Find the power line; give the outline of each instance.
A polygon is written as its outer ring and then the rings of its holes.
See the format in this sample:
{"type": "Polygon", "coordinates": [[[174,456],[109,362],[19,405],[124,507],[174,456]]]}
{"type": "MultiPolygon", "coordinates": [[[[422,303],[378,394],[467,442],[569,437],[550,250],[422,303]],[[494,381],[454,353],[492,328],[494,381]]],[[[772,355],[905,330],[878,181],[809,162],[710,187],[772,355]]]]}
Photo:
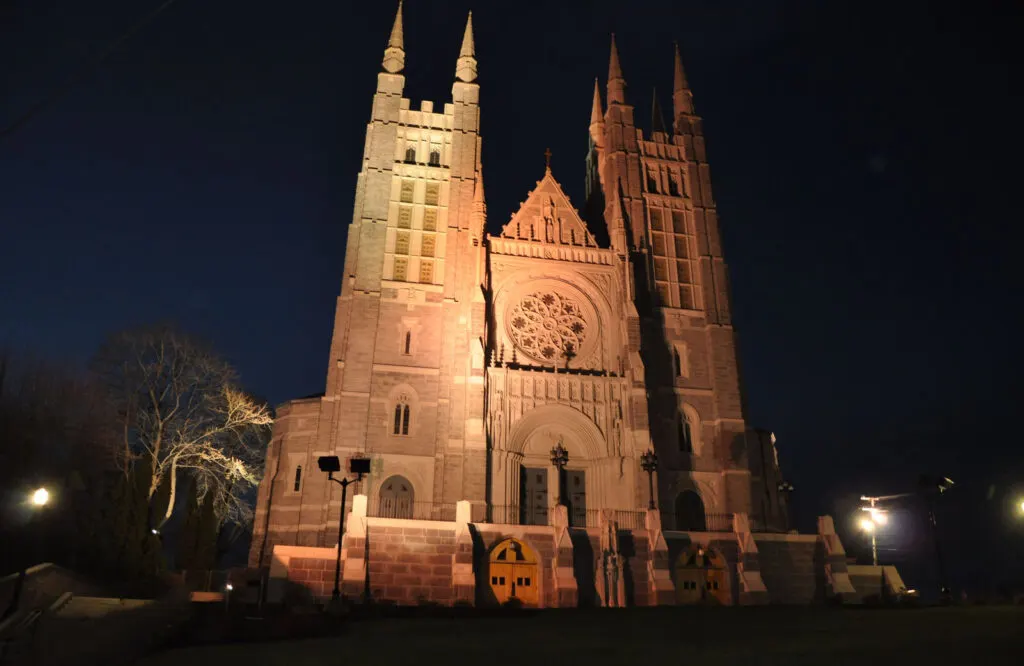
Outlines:
{"type": "Polygon", "coordinates": [[[87,62],[73,72],[69,78],[49,96],[42,99],[31,107],[11,124],[0,130],[0,141],[4,140],[29,123],[32,119],[61,98],[88,73],[103,63],[109,55],[125,42],[156,19],[161,13],[173,4],[177,0],[165,0],[162,4],[133,25],[125,32],[111,43],[92,60],[87,62]]]}

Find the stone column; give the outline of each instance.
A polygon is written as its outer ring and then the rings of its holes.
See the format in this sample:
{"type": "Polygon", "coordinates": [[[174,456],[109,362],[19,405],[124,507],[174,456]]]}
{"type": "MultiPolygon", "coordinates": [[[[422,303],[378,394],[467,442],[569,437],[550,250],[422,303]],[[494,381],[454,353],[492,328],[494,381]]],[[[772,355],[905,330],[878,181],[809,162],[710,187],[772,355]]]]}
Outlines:
{"type": "Polygon", "coordinates": [[[365,590],[368,563],[367,558],[369,551],[369,532],[367,522],[367,495],[360,494],[353,497],[352,510],[346,518],[345,531],[342,544],[342,573],[341,590],[343,594],[351,599],[360,597],[365,590]]]}
{"type": "Polygon", "coordinates": [[[452,557],[452,568],[453,598],[455,603],[475,604],[475,578],[473,570],[473,540],[469,526],[471,521],[472,503],[467,500],[460,500],[456,506],[455,552],[452,557]]]}

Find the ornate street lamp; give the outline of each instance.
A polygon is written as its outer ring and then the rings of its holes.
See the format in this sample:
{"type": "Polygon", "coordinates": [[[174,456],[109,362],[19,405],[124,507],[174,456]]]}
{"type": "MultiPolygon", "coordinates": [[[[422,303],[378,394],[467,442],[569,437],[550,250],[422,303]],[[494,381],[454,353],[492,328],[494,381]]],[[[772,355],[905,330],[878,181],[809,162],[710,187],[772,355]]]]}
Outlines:
{"type": "Polygon", "coordinates": [[[344,530],[347,488],[349,484],[361,481],[364,474],[370,474],[370,459],[354,457],[349,460],[350,473],[356,474],[356,479],[348,478],[338,479],[334,477],[334,472],[341,472],[341,465],[338,456],[322,456],[317,459],[320,471],[328,473],[328,479],[342,486],[342,494],[339,526],[338,545],[334,583],[334,588],[332,592],[332,602],[338,602],[340,598],[341,549],[344,530]]]}
{"type": "Polygon", "coordinates": [[[642,469],[648,474],[649,480],[649,509],[654,510],[656,507],[653,492],[653,473],[657,470],[658,464],[658,460],[654,451],[650,449],[641,455],[640,460],[642,469]]]}
{"type": "Polygon", "coordinates": [[[563,472],[564,468],[568,462],[568,452],[562,444],[562,439],[560,438],[555,446],[551,451],[551,462],[557,468],[559,493],[558,502],[559,505],[565,505],[564,491],[563,486],[563,472]]]}

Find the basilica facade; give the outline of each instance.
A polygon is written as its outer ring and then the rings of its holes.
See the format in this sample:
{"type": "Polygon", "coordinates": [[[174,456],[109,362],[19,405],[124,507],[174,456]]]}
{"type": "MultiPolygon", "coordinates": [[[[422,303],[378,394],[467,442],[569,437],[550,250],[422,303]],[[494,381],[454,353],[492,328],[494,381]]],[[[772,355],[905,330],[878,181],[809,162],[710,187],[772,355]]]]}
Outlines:
{"type": "Polygon", "coordinates": [[[400,6],[378,73],[355,195],[323,394],[280,405],[257,506],[250,564],[266,567],[283,547],[331,549],[337,541],[342,490],[316,468],[319,456],[370,458],[372,471],[348,493],[345,511],[368,519],[449,522],[458,520],[479,526],[562,527],[599,530],[614,516],[616,529],[646,529],[651,503],[659,509],[658,529],[683,533],[732,532],[737,514],[754,532],[785,531],[785,506],[772,437],[751,430],[745,421],[725,263],[702,129],[677,49],[675,53],[671,124],[637,127],[613,38],[606,88],[594,87],[589,132],[584,213],[569,199],[549,165],[505,225],[489,234],[478,68],[470,16],[455,65],[450,102],[413,102],[403,96],[405,56],[400,6]],[[640,465],[646,452],[657,454],[657,469],[640,465]]]}

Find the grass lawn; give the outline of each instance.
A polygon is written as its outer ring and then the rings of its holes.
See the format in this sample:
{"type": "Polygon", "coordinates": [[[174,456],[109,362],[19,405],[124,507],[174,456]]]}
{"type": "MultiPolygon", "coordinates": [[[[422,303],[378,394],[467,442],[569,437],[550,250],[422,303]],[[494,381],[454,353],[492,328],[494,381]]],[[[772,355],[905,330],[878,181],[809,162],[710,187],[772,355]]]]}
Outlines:
{"type": "Polygon", "coordinates": [[[192,647],[163,652],[140,662],[146,666],[223,666],[227,664],[299,666],[318,664],[372,665],[455,664],[634,664],[745,664],[955,664],[959,666],[987,666],[991,664],[1024,664],[1024,607],[987,607],[904,609],[827,608],[823,607],[685,608],[664,607],[597,611],[543,611],[503,618],[419,619],[392,619],[352,622],[342,636],[318,639],[192,647]]]}

